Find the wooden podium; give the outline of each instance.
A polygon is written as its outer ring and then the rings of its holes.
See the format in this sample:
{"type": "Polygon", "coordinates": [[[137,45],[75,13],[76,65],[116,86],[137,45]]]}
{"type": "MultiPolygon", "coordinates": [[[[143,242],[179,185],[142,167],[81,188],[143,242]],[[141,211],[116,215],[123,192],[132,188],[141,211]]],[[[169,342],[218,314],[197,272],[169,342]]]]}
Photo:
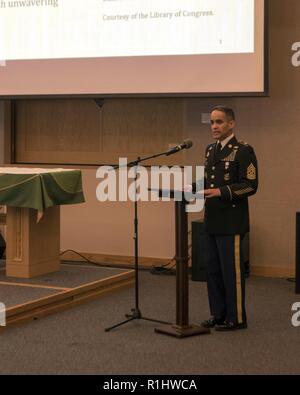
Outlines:
{"type": "Polygon", "coordinates": [[[186,209],[186,204],[189,204],[184,198],[184,194],[180,191],[169,191],[159,190],[159,196],[162,197],[168,194],[170,198],[174,198],[177,194],[181,195],[177,201],[175,198],[175,227],[176,249],[176,319],[176,324],[172,325],[166,325],[155,329],[155,332],[173,336],[180,338],[210,333],[209,329],[199,326],[189,324],[189,288],[188,265],[188,225],[186,209]]]}
{"type": "Polygon", "coordinates": [[[29,278],[52,272],[58,271],[60,267],[60,206],[55,206],[47,209],[37,224],[37,211],[33,209],[27,208],[7,207],[6,258],[6,276],[22,278],[29,278]]]}
{"type": "Polygon", "coordinates": [[[70,169],[45,169],[2,167],[0,171],[0,204],[7,206],[6,225],[6,272],[7,276],[23,278],[29,278],[52,272],[58,271],[60,266],[60,204],[75,204],[84,202],[84,197],[82,187],[81,171],[70,169]]]}

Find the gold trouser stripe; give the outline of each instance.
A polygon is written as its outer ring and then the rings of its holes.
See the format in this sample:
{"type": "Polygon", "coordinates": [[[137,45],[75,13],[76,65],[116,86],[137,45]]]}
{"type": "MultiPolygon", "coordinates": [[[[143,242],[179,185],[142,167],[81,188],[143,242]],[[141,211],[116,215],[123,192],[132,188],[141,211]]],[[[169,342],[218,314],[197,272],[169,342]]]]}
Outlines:
{"type": "Polygon", "coordinates": [[[237,301],[237,307],[238,323],[242,323],[243,322],[242,309],[242,296],[241,275],[240,254],[240,235],[235,235],[235,261],[236,281],[236,292],[237,298],[236,303],[237,301]]]}

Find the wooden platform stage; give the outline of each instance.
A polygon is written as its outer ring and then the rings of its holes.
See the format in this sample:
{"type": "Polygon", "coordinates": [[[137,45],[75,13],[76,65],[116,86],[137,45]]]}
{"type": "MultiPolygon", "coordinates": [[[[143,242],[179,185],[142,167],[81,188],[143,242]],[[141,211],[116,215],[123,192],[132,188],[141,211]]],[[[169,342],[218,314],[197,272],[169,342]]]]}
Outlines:
{"type": "Polygon", "coordinates": [[[79,263],[63,264],[58,272],[40,276],[32,279],[21,279],[5,276],[5,261],[0,261],[0,302],[5,304],[6,308],[6,327],[0,327],[0,330],[4,330],[16,324],[37,319],[50,314],[61,311],[98,298],[108,293],[117,291],[122,288],[134,285],[134,270],[111,268],[79,263]]]}

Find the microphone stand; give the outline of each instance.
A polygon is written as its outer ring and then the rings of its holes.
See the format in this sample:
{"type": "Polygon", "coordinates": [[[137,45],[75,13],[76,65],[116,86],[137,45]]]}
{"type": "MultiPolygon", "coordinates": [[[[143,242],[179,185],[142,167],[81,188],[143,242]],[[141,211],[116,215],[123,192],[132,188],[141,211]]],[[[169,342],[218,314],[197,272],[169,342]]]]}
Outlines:
{"type": "MultiPolygon", "coordinates": [[[[134,209],[134,252],[135,262],[134,266],[135,276],[135,306],[131,310],[132,314],[124,314],[127,319],[112,326],[105,329],[105,332],[107,332],[122,325],[134,320],[139,319],[170,325],[170,323],[163,321],[146,317],[142,315],[139,305],[139,270],[138,247],[138,219],[137,196],[137,190],[136,186],[137,178],[137,167],[141,162],[161,156],[169,154],[170,150],[143,158],[139,157],[135,160],[127,164],[127,167],[134,167],[135,169],[134,185],[135,185],[134,192],[135,190],[134,209]]],[[[114,169],[120,168],[120,166],[115,166],[114,169]]]]}

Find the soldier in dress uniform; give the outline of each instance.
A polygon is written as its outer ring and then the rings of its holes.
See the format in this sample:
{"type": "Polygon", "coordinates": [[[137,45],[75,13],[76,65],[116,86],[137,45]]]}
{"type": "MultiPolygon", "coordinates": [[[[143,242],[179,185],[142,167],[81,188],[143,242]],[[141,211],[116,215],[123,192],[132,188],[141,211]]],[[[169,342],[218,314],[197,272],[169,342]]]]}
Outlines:
{"type": "Polygon", "coordinates": [[[207,250],[208,254],[207,269],[207,281],[209,301],[212,317],[202,323],[203,326],[223,331],[247,328],[247,321],[245,307],[245,272],[243,264],[241,245],[243,237],[249,230],[249,220],[248,197],[256,193],[258,185],[258,173],[256,156],[252,147],[246,143],[238,141],[233,132],[235,125],[235,116],[233,110],[224,106],[217,106],[211,112],[211,124],[212,136],[217,141],[207,147],[205,157],[205,227],[207,235],[207,250]]]}

